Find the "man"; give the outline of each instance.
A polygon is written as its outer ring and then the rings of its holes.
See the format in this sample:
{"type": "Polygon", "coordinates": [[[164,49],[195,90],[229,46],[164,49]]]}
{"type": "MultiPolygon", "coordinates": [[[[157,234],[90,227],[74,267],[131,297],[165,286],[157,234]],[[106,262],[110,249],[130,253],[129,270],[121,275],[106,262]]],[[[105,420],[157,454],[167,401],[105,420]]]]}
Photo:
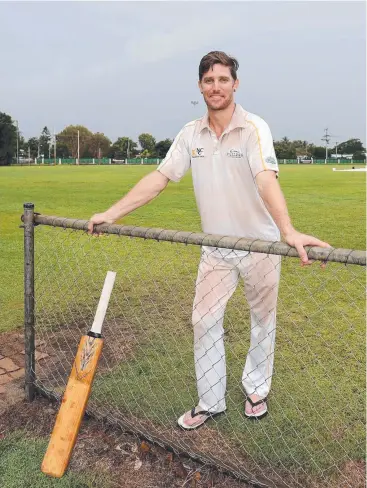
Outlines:
{"type": "MultiPolygon", "coordinates": [[[[238,61],[221,51],[212,51],[202,58],[199,67],[199,87],[208,109],[207,114],[201,119],[188,123],[177,136],[165,158],[157,169],[139,181],[129,193],[104,213],[94,215],[89,221],[89,232],[93,233],[94,224],[112,223],[153,199],[164,189],[170,180],[178,182],[191,167],[195,194],[204,232],[272,241],[280,241],[280,232],[287,243],[297,249],[303,265],[310,264],[304,245],[328,247],[327,243],[296,231],[291,224],[284,198],[277,180],[278,167],[269,126],[259,117],[246,111],[234,102],[234,93],[240,84],[237,78],[238,61]]],[[[272,376],[275,338],[276,308],[280,270],[280,256],[234,251],[221,248],[203,247],[196,285],[193,313],[195,367],[199,400],[198,405],[180,417],[177,423],[184,429],[195,429],[215,415],[225,411],[226,369],[223,336],[223,321],[226,304],[236,288],[239,276],[244,279],[246,296],[251,310],[251,342],[241,382],[246,393],[245,417],[261,419],[267,412],[266,399],[270,389],[272,376]]]]}

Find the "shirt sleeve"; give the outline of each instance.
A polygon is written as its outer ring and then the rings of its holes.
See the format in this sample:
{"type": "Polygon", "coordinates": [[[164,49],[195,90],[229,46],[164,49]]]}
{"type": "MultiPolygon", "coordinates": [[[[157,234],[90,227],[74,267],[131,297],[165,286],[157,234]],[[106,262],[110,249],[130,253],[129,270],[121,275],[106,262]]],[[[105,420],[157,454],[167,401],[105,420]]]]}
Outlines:
{"type": "Polygon", "coordinates": [[[248,121],[253,126],[253,130],[249,137],[247,144],[247,155],[254,179],[260,172],[269,170],[274,171],[278,174],[279,168],[274,148],[272,135],[269,127],[267,123],[261,119],[258,121],[248,121]]]}
{"type": "Polygon", "coordinates": [[[184,129],[183,128],[176,137],[169,150],[166,156],[160,164],[157,169],[159,171],[168,178],[173,181],[179,182],[181,179],[189,169],[191,164],[191,159],[187,142],[185,139],[184,129]]]}

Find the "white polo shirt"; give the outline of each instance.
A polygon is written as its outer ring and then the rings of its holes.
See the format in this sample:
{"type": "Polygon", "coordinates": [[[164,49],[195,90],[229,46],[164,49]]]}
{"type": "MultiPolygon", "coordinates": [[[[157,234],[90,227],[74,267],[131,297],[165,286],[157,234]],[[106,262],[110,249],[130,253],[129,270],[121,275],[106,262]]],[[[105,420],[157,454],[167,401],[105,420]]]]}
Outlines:
{"type": "Polygon", "coordinates": [[[157,169],[169,179],[178,182],[191,167],[196,200],[201,219],[203,232],[209,233],[276,241],[280,239],[280,233],[259,194],[255,178],[258,173],[269,170],[278,172],[278,166],[270,130],[266,122],[256,115],[249,113],[237,104],[230,123],[219,139],[209,126],[207,113],[203,118],[187,123],[177,136],[166,156],[157,169]]]}

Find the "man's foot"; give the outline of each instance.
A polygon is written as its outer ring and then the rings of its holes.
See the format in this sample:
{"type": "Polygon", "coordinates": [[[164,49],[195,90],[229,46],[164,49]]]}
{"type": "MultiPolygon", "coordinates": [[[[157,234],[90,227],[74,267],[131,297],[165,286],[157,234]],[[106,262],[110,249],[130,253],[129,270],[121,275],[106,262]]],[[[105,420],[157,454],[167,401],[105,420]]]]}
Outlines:
{"type": "Polygon", "coordinates": [[[191,410],[187,412],[178,419],[178,425],[182,428],[186,430],[192,430],[197,428],[204,424],[208,419],[225,412],[213,413],[203,410],[202,411],[198,405],[191,410]]]}
{"type": "Polygon", "coordinates": [[[268,413],[267,404],[267,398],[262,398],[255,394],[247,396],[245,407],[245,416],[249,418],[254,418],[259,419],[264,417],[268,413]]]}

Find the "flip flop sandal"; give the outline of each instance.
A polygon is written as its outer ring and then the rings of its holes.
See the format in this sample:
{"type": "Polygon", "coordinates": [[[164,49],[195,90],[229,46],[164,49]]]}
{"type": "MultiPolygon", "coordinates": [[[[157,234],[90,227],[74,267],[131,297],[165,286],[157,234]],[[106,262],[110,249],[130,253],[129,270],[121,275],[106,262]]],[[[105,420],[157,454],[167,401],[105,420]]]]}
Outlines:
{"type": "Polygon", "coordinates": [[[245,399],[249,402],[252,407],[259,406],[257,405],[264,404],[265,408],[256,413],[247,414],[245,409],[245,416],[248,418],[260,420],[268,414],[267,403],[267,397],[264,398],[257,401],[258,402],[253,402],[249,396],[245,399]]]}
{"type": "Polygon", "coordinates": [[[181,416],[178,420],[178,424],[182,429],[187,430],[192,430],[204,425],[205,422],[210,419],[221,414],[225,413],[224,411],[216,413],[208,412],[210,411],[201,410],[197,412],[195,412],[195,407],[193,407],[190,413],[192,418],[196,417],[200,415],[202,416],[202,419],[197,423],[190,425],[186,424],[184,420],[186,413],[181,416]]]}

